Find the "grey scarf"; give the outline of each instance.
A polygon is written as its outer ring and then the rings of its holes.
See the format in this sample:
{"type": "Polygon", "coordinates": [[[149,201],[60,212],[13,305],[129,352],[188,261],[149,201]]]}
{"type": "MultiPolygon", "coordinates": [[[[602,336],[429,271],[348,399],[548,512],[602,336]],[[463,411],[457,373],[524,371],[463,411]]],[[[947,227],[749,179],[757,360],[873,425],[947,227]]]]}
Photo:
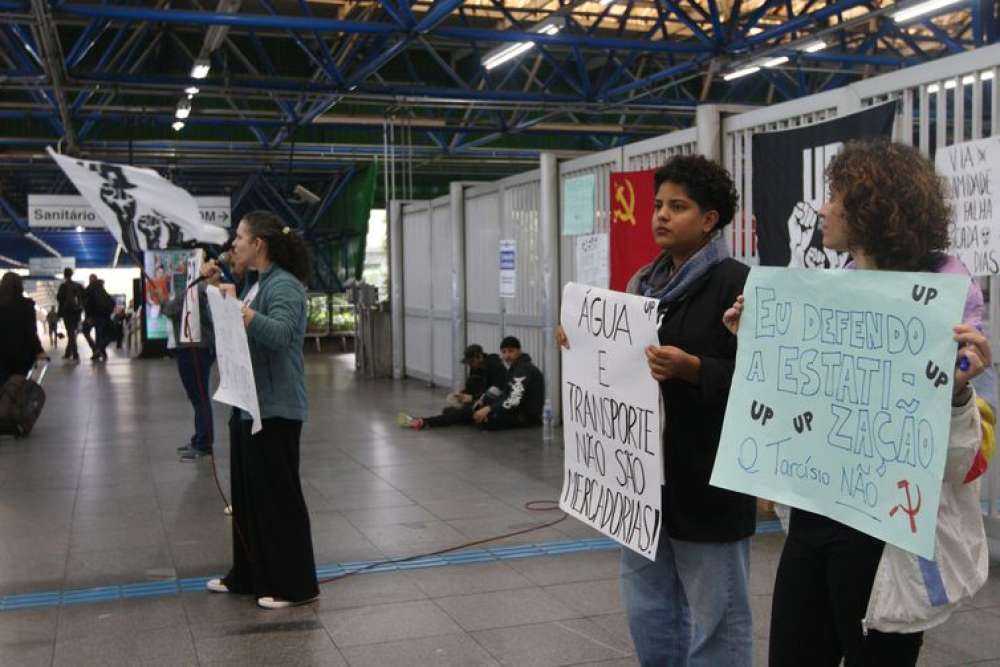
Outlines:
{"type": "Polygon", "coordinates": [[[728,245],[721,231],[715,233],[710,241],[685,262],[678,271],[672,271],[673,263],[672,257],[666,252],[660,254],[654,261],[640,269],[629,282],[627,292],[659,300],[661,307],[668,306],[683,299],[691,285],[715,265],[730,256],[728,245]]]}

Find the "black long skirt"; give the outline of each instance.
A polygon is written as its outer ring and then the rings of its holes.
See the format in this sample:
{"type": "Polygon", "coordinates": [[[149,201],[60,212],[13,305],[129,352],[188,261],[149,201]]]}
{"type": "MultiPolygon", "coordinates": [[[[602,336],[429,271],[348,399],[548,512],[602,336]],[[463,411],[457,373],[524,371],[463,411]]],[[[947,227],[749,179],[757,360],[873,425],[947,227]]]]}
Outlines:
{"type": "Polygon", "coordinates": [[[301,421],[278,418],[264,419],[261,432],[251,436],[251,422],[233,414],[230,424],[232,503],[233,511],[233,567],[223,581],[232,593],[253,594],[257,597],[269,596],[293,602],[308,600],[319,594],[308,511],[303,495],[299,473],[301,421]]]}

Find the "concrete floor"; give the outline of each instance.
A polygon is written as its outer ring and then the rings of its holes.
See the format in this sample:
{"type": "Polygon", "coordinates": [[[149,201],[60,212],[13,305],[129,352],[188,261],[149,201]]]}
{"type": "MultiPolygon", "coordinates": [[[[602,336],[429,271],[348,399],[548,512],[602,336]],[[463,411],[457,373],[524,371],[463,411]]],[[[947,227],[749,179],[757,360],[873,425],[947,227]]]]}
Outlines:
{"type": "MultiPolygon", "coordinates": [[[[618,551],[602,550],[360,575],[324,586],[319,603],[284,611],[260,611],[249,598],[175,590],[199,587],[189,579],[225,573],[230,559],[230,530],[208,461],[179,463],[174,449],[190,437],[191,413],[171,360],[130,361],[119,356],[104,365],[53,363],[45,382],[49,404],[30,439],[0,438],[0,600],[38,600],[36,608],[0,609],[0,665],[232,664],[413,665],[635,665],[618,597],[618,551]],[[116,597],[130,598],[99,601],[108,590],[116,597]],[[31,598],[10,596],[49,593],[31,598]]],[[[562,449],[542,446],[540,431],[483,435],[463,427],[422,433],[398,429],[393,420],[398,409],[433,414],[445,393],[416,383],[356,379],[351,356],[310,355],[306,360],[312,415],[303,432],[302,467],[318,566],[422,553],[546,522],[559,514],[525,512],[524,502],[559,497],[562,449]]],[[[970,607],[927,635],[922,665],[1000,665],[1000,566],[995,566],[990,581],[970,607]]],[[[771,585],[782,539],[778,533],[754,537],[752,559],[756,664],[766,664],[771,585]]],[[[548,545],[597,536],[577,522],[571,520],[499,543],[548,545]]],[[[228,491],[225,408],[216,409],[218,471],[228,491]]]]}

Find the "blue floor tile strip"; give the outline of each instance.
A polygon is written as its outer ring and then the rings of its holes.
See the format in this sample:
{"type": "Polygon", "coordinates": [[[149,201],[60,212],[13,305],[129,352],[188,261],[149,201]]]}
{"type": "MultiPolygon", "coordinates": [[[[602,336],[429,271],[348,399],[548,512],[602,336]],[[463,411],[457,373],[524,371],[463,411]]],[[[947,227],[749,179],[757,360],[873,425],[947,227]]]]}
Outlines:
{"type": "MultiPolygon", "coordinates": [[[[317,578],[324,579],[350,573],[368,566],[375,565],[361,574],[410,570],[476,563],[619,549],[620,544],[608,538],[594,538],[490,548],[470,549],[397,563],[383,563],[379,561],[357,561],[325,565],[317,568],[317,578]]],[[[176,595],[180,593],[204,591],[206,582],[212,577],[202,577],[162,580],[70,590],[0,596],[0,612],[13,610],[97,603],[128,599],[139,599],[176,595]]],[[[780,523],[774,520],[758,522],[757,534],[780,532],[780,523]]]]}

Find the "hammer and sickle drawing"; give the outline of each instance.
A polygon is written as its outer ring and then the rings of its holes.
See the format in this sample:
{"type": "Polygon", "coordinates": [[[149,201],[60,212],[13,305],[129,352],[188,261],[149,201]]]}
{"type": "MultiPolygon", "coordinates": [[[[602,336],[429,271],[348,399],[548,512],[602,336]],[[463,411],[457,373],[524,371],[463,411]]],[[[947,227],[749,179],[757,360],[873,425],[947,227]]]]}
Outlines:
{"type": "Polygon", "coordinates": [[[634,188],[630,179],[624,179],[623,183],[618,185],[615,190],[615,202],[620,206],[614,210],[613,217],[613,222],[626,222],[634,226],[637,224],[635,216],[635,195],[634,188]]]}

